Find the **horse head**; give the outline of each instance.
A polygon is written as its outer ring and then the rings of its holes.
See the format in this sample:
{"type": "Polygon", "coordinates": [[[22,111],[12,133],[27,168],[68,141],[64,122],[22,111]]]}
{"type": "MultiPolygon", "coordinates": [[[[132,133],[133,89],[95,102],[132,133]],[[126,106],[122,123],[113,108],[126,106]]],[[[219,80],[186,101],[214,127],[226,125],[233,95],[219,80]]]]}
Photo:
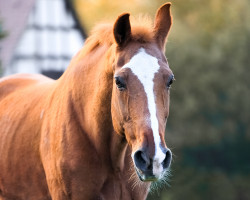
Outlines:
{"type": "Polygon", "coordinates": [[[132,159],[137,173],[141,181],[154,181],[162,178],[169,168],[171,163],[172,155],[171,151],[167,148],[164,137],[166,124],[169,113],[169,104],[170,86],[174,79],[173,74],[164,55],[166,39],[172,24],[172,18],[170,12],[170,3],[167,3],[158,9],[155,19],[153,28],[149,32],[145,32],[141,29],[133,32],[133,28],[130,23],[129,14],[124,14],[118,17],[114,25],[113,31],[116,48],[115,53],[115,59],[113,67],[113,72],[114,76],[112,98],[112,120],[115,131],[119,134],[125,137],[132,150],[132,159]],[[141,34],[134,33],[137,31],[141,34]]]}

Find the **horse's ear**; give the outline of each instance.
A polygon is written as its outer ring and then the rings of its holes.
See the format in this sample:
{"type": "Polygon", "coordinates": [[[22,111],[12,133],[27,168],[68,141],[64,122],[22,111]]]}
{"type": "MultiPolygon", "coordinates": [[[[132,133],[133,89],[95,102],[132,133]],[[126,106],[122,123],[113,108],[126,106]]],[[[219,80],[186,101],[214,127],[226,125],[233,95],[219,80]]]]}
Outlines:
{"type": "Polygon", "coordinates": [[[122,47],[123,46],[128,42],[131,37],[131,29],[129,17],[131,15],[127,13],[119,16],[114,25],[114,27],[113,31],[115,40],[118,45],[118,46],[122,47]]]}
{"type": "Polygon", "coordinates": [[[172,18],[170,10],[171,3],[166,3],[159,8],[156,14],[155,20],[154,23],[154,29],[155,37],[156,41],[161,49],[163,50],[164,52],[166,39],[172,24],[172,18]]]}

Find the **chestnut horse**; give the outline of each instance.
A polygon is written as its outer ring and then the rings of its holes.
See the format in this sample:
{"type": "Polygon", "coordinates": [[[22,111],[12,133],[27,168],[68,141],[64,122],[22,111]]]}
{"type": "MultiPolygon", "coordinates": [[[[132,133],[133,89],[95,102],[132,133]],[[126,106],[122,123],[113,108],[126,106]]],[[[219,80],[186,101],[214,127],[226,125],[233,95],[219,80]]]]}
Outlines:
{"type": "Polygon", "coordinates": [[[129,14],[121,14],[113,25],[107,24],[99,25],[87,40],[82,50],[74,57],[69,66],[61,78],[55,81],[40,75],[15,75],[0,79],[0,200],[6,200],[113,200],[141,200],[146,198],[151,182],[164,179],[170,166],[172,156],[171,152],[166,146],[164,139],[166,122],[169,112],[169,89],[173,79],[173,74],[164,55],[166,38],[170,29],[172,22],[169,2],[158,9],[153,26],[145,19],[133,23],[129,18],[129,14]]]}

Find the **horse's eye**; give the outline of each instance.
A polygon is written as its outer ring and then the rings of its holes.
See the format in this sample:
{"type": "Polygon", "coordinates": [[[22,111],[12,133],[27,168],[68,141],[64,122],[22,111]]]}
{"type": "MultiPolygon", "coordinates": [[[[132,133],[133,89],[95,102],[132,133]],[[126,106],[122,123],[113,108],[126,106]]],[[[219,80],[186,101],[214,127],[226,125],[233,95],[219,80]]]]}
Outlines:
{"type": "Polygon", "coordinates": [[[126,85],[125,82],[122,77],[118,76],[116,78],[115,76],[115,81],[117,88],[121,91],[125,90],[126,89],[126,85]]]}
{"type": "Polygon", "coordinates": [[[174,80],[174,75],[172,75],[168,78],[167,87],[168,88],[172,87],[171,86],[171,85],[175,79],[174,80]]]}

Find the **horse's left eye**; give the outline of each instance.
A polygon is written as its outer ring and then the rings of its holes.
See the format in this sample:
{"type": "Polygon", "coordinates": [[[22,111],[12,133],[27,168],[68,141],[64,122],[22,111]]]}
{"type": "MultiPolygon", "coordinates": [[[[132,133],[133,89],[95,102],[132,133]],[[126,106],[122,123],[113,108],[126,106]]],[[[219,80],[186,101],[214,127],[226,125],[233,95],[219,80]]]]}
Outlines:
{"type": "Polygon", "coordinates": [[[174,75],[172,75],[168,78],[167,87],[168,88],[172,87],[171,86],[171,85],[175,79],[174,80],[174,75]]]}
{"type": "Polygon", "coordinates": [[[118,76],[116,78],[115,76],[115,81],[117,88],[121,91],[125,90],[126,89],[126,85],[125,82],[122,77],[118,76]]]}

